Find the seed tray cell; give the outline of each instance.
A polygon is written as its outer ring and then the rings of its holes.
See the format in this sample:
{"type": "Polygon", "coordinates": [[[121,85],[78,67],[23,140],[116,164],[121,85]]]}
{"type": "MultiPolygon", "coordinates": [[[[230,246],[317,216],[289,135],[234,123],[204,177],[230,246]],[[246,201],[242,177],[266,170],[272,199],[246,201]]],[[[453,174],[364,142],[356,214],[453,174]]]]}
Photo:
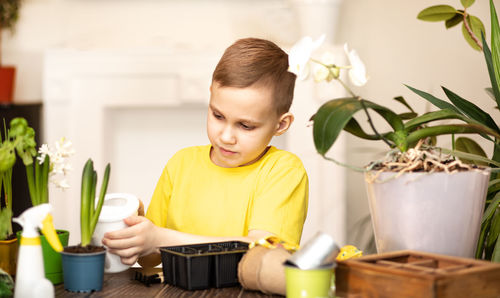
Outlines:
{"type": "Polygon", "coordinates": [[[213,243],[176,246],[160,247],[164,280],[165,283],[180,287],[189,290],[200,290],[215,287],[217,288],[235,286],[239,285],[237,271],[238,264],[243,255],[248,249],[248,243],[237,241],[228,241],[226,242],[217,242],[213,243]]]}

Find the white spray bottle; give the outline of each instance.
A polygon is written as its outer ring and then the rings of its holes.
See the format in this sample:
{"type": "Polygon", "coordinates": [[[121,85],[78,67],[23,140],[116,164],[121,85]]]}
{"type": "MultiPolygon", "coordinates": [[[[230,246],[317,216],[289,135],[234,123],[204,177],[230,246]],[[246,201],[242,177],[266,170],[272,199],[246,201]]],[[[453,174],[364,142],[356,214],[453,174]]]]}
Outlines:
{"type": "Polygon", "coordinates": [[[25,210],[19,217],[12,219],[23,227],[22,238],[21,236],[17,265],[14,298],[50,297],[54,297],[54,288],[51,282],[45,278],[42,251],[40,238],[37,229],[40,228],[50,245],[58,252],[62,251],[62,246],[57,235],[52,222],[51,207],[49,204],[42,204],[25,210]]]}

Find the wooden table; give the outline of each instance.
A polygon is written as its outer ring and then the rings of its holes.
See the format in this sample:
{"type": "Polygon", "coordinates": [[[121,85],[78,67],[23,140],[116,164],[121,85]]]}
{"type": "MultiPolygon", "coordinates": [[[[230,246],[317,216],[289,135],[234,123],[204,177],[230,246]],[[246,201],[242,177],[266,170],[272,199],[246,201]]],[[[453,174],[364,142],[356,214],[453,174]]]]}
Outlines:
{"type": "Polygon", "coordinates": [[[98,292],[86,293],[73,293],[65,290],[63,284],[55,286],[55,296],[58,297],[143,297],[230,297],[283,297],[278,295],[267,295],[257,291],[248,291],[240,287],[218,288],[213,288],[205,290],[191,291],[185,290],[181,288],[162,283],[154,284],[150,285],[149,287],[134,279],[136,269],[130,269],[121,273],[107,274],[104,275],[104,281],[102,290],[98,292]]]}

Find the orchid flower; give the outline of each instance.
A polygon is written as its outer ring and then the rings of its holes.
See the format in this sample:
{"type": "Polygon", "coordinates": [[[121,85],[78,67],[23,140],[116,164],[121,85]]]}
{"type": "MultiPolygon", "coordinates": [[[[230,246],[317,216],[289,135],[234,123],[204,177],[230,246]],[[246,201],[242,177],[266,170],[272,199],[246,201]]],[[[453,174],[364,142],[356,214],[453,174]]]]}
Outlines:
{"type": "Polygon", "coordinates": [[[348,73],[350,79],[353,84],[357,86],[361,86],[365,85],[368,79],[366,75],[366,69],[364,63],[363,63],[355,50],[350,50],[350,52],[347,44],[345,44],[344,49],[350,62],[351,66],[348,73]]]}
{"type": "Polygon", "coordinates": [[[329,82],[334,79],[338,78],[340,73],[340,69],[335,64],[335,55],[330,52],[325,52],[322,56],[321,60],[314,66],[313,75],[315,81],[318,82],[324,81],[329,82]]]}
{"type": "Polygon", "coordinates": [[[289,71],[295,74],[300,80],[304,80],[308,77],[309,71],[309,64],[312,54],[315,50],[321,46],[325,39],[325,35],[321,35],[315,42],[311,37],[307,36],[298,41],[291,49],[289,55],[289,71]]]}

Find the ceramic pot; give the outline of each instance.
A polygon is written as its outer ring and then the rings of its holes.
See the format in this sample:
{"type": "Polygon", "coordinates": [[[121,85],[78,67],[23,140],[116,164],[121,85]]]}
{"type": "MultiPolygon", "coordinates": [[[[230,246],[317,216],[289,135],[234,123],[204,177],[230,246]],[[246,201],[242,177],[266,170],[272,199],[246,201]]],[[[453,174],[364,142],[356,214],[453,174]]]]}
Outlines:
{"type": "MultiPolygon", "coordinates": [[[[127,227],[123,220],[132,215],[136,215],[139,207],[139,201],[137,197],[131,194],[123,193],[109,193],[111,194],[106,194],[100,215],[92,239],[91,244],[97,246],[102,245],[102,239],[105,233],[122,229],[127,227]]],[[[130,266],[122,263],[120,257],[114,254],[107,252],[105,260],[105,273],[114,273],[127,270],[130,266]]]]}
{"type": "Polygon", "coordinates": [[[18,247],[18,238],[7,240],[0,240],[0,268],[2,269],[12,276],[14,276],[16,272],[17,263],[18,247]]]}
{"type": "Polygon", "coordinates": [[[455,256],[473,258],[478,240],[490,174],[490,169],[482,171],[478,170],[448,174],[444,172],[436,173],[406,173],[395,179],[396,173],[381,173],[376,182],[371,182],[374,172],[366,172],[365,177],[366,185],[376,244],[378,253],[409,249],[455,256]]]}
{"type": "Polygon", "coordinates": [[[69,291],[74,292],[86,292],[99,291],[102,289],[104,273],[104,265],[106,250],[93,253],[79,253],[61,252],[64,278],[64,288],[69,291]]]}
{"type": "Polygon", "coordinates": [[[15,73],[16,69],[13,67],[9,67],[3,66],[1,67],[0,68],[0,103],[10,103],[13,101],[14,87],[15,77],[15,73]]]}

